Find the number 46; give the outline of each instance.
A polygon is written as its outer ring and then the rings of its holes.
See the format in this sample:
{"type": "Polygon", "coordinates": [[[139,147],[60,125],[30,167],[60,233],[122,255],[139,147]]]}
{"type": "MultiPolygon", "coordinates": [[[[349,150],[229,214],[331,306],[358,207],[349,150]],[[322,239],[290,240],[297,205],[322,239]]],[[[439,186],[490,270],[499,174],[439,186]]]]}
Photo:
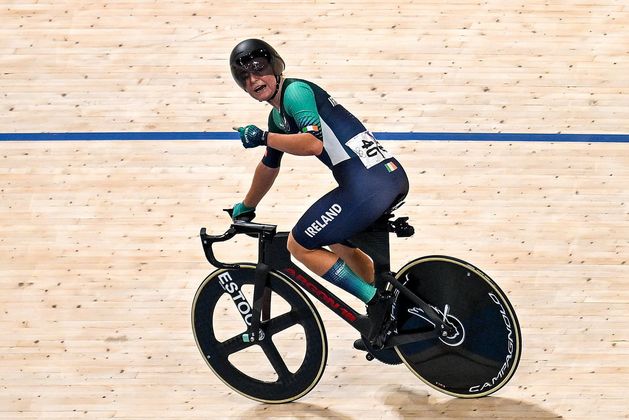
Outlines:
{"type": "Polygon", "coordinates": [[[379,154],[380,156],[384,157],[387,152],[378,141],[374,139],[370,140],[362,139],[362,149],[364,149],[367,156],[370,157],[374,157],[379,154]]]}

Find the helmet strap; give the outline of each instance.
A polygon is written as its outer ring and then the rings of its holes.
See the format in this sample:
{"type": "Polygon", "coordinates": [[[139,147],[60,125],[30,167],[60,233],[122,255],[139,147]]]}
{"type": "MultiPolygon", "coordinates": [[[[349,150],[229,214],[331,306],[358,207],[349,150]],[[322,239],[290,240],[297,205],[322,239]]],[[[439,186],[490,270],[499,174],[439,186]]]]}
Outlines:
{"type": "Polygon", "coordinates": [[[280,76],[278,75],[276,75],[276,86],[275,91],[273,94],[267,101],[268,102],[274,99],[278,92],[279,92],[280,84],[280,76]]]}

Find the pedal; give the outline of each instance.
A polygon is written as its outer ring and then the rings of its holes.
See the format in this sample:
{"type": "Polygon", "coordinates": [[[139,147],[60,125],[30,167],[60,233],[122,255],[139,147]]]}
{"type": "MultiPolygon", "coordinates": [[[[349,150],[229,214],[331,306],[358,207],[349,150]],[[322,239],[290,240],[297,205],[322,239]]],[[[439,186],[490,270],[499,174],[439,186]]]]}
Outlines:
{"type": "Polygon", "coordinates": [[[402,362],[397,353],[393,348],[386,348],[378,350],[374,348],[364,338],[354,341],[354,348],[366,352],[365,356],[366,360],[371,361],[376,359],[383,363],[391,365],[397,365],[402,363],[402,362]]]}

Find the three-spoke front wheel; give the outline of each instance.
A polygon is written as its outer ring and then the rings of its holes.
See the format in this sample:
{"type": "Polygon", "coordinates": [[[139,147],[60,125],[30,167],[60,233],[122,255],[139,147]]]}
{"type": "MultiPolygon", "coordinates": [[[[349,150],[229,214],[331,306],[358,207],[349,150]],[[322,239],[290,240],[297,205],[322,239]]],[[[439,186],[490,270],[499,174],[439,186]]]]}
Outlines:
{"type": "Polygon", "coordinates": [[[292,401],[306,394],[317,384],[323,373],[327,359],[327,341],[324,326],[316,309],[302,291],[281,273],[270,271],[265,298],[265,306],[257,339],[252,343],[247,332],[253,318],[253,298],[255,265],[241,265],[239,269],[213,271],[201,284],[194,298],[192,313],[192,325],[197,346],[208,365],[225,384],[246,397],[266,403],[282,403],[292,401]]]}

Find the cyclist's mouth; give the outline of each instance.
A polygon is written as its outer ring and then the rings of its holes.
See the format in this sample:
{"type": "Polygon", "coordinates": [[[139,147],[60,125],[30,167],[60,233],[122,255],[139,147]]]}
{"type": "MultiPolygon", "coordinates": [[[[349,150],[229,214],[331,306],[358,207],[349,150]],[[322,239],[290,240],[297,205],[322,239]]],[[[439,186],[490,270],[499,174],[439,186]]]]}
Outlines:
{"type": "Polygon", "coordinates": [[[266,88],[266,84],[262,84],[264,85],[261,85],[255,88],[254,90],[256,93],[260,93],[262,91],[266,88]]]}

